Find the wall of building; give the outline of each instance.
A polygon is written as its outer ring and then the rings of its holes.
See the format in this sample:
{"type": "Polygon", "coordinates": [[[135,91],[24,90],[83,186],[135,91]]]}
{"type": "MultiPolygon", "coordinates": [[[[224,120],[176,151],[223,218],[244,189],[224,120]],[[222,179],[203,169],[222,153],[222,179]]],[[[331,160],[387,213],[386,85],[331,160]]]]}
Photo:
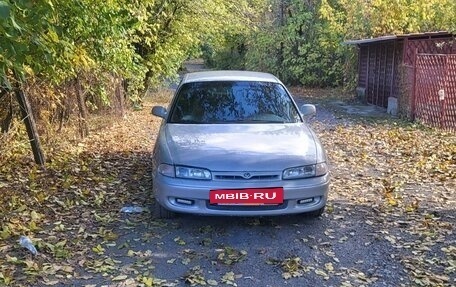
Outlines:
{"type": "Polygon", "coordinates": [[[386,108],[388,103],[388,98],[393,97],[397,98],[399,93],[400,82],[398,78],[400,64],[402,60],[402,44],[395,41],[389,41],[387,42],[372,43],[360,46],[360,57],[358,79],[358,87],[365,88],[365,96],[366,102],[375,105],[386,108]]]}
{"type": "Polygon", "coordinates": [[[396,98],[398,113],[402,116],[413,118],[413,105],[415,89],[415,53],[440,54],[456,54],[456,39],[448,34],[431,36],[424,34],[416,34],[412,36],[402,36],[392,39],[368,42],[358,44],[359,48],[358,81],[358,94],[363,93],[365,102],[386,108],[388,107],[388,98],[396,98]]]}

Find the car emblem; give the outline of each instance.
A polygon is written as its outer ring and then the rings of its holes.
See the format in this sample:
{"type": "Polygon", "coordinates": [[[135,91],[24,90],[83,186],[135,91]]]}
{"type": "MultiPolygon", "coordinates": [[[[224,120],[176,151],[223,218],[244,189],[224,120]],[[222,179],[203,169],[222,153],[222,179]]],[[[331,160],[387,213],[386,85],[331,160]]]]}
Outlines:
{"type": "Polygon", "coordinates": [[[245,179],[249,179],[253,176],[249,173],[247,172],[243,174],[243,176],[245,179]]]}

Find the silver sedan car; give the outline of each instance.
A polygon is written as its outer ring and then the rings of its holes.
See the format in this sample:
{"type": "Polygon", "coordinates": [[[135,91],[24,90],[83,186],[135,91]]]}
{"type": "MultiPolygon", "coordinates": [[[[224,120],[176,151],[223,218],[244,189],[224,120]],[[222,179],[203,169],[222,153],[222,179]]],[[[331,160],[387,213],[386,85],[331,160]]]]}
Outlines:
{"type": "Polygon", "coordinates": [[[163,119],[153,152],[153,190],[156,203],[154,211],[155,217],[170,218],[176,213],[187,213],[209,215],[262,216],[304,213],[313,216],[320,216],[326,205],[330,176],[325,152],[318,138],[304,120],[316,113],[314,105],[303,105],[300,110],[283,84],[275,76],[265,73],[241,71],[210,71],[185,74],[168,109],[160,106],[153,107],[152,114],[163,119]]]}

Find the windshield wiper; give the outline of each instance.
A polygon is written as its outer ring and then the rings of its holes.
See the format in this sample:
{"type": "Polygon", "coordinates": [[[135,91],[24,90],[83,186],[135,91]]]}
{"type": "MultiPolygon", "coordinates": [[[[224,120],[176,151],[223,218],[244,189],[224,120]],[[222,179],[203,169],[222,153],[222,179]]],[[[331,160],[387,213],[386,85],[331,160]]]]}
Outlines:
{"type": "Polygon", "coordinates": [[[183,124],[199,124],[203,123],[201,121],[191,120],[180,120],[172,123],[183,124]]]}
{"type": "Polygon", "coordinates": [[[285,121],[281,120],[274,120],[256,119],[246,119],[242,120],[235,121],[235,122],[244,123],[286,123],[285,121]]]}
{"type": "Polygon", "coordinates": [[[272,120],[252,119],[244,119],[242,120],[230,120],[212,121],[204,122],[192,120],[182,120],[174,122],[170,122],[172,123],[179,124],[236,124],[261,123],[287,123],[286,121],[280,120],[272,120]]]}

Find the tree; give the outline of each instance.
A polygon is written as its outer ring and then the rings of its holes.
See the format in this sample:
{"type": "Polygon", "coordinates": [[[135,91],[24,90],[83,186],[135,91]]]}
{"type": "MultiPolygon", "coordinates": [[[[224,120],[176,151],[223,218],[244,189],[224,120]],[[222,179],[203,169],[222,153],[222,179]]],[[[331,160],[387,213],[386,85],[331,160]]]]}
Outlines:
{"type": "MultiPolygon", "coordinates": [[[[90,110],[95,110],[104,105],[109,106],[111,97],[107,92],[114,82],[117,86],[112,92],[123,103],[123,91],[126,86],[128,98],[134,102],[140,102],[148,87],[157,85],[162,81],[177,74],[184,60],[190,56],[199,54],[202,43],[222,43],[223,32],[236,30],[243,31],[250,23],[243,20],[254,14],[253,4],[262,0],[225,1],[219,0],[172,1],[168,0],[146,0],[142,1],[110,0],[102,2],[95,0],[0,0],[0,90],[2,94],[16,92],[27,101],[23,86],[33,82],[46,87],[47,93],[32,95],[30,105],[20,104],[26,111],[25,119],[33,121],[33,114],[38,115],[38,120],[43,120],[41,111],[47,107],[56,107],[44,114],[49,115],[55,113],[59,110],[74,110],[64,105],[77,104],[79,117],[81,136],[88,135],[87,118],[90,110]]],[[[31,143],[39,143],[36,131],[31,139],[31,143]]]]}
{"type": "Polygon", "coordinates": [[[352,49],[343,45],[344,40],[379,36],[383,35],[435,31],[456,31],[456,0],[371,0],[312,0],[308,1],[290,0],[265,0],[263,6],[257,5],[258,10],[256,15],[260,15],[260,21],[256,22],[254,28],[235,34],[226,33],[225,41],[221,47],[206,47],[208,61],[216,67],[250,69],[274,73],[287,83],[311,86],[338,86],[352,83],[352,71],[346,67],[354,66],[355,55],[352,49]]]}
{"type": "Polygon", "coordinates": [[[43,62],[50,62],[52,55],[52,51],[49,43],[49,39],[46,34],[50,26],[47,20],[49,16],[49,12],[52,7],[47,1],[36,1],[35,5],[32,10],[29,1],[19,1],[13,5],[5,1],[0,1],[0,46],[1,50],[0,59],[0,88],[8,92],[12,92],[16,95],[21,111],[22,117],[26,126],[34,157],[36,164],[44,165],[44,157],[35,123],[34,116],[28,100],[27,96],[22,87],[25,77],[26,72],[42,69],[43,62]],[[34,59],[42,59],[42,61],[37,61],[34,59]]]}

